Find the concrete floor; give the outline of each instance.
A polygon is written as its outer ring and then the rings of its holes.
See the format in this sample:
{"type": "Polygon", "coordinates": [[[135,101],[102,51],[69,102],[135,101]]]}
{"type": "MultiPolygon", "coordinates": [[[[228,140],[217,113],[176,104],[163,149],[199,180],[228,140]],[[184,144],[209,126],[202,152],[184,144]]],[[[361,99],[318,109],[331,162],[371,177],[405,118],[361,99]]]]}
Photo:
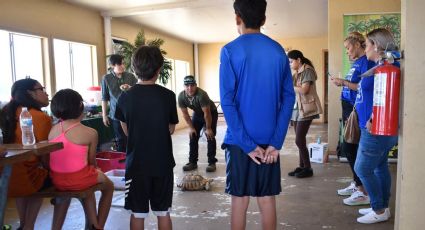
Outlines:
{"type": "MultiPolygon", "coordinates": [[[[341,197],[336,194],[336,190],[347,186],[352,179],[348,163],[340,163],[336,157],[331,157],[329,163],[323,164],[313,163],[314,177],[302,179],[288,177],[287,173],[298,165],[298,152],[294,142],[294,133],[292,127],[288,132],[283,151],[281,151],[282,185],[283,191],[277,198],[278,229],[296,230],[337,229],[365,229],[382,230],[393,229],[395,219],[391,218],[388,222],[371,225],[358,224],[356,220],[359,207],[352,207],[344,205],[341,197]]],[[[230,229],[230,197],[224,193],[225,181],[225,174],[224,151],[218,148],[217,155],[218,160],[216,173],[205,173],[206,161],[206,141],[203,137],[200,142],[200,159],[196,173],[215,179],[211,191],[183,192],[176,187],[174,191],[172,219],[174,229],[181,230],[201,230],[230,229]]],[[[188,160],[188,138],[187,130],[179,130],[173,136],[174,154],[177,165],[174,170],[176,184],[185,174],[181,168],[188,160]]],[[[129,229],[129,213],[122,208],[112,206],[105,229],[129,229]]],[[[82,208],[78,201],[73,201],[64,224],[64,229],[83,229],[84,223],[84,216],[82,208]]],[[[50,229],[53,208],[46,199],[39,214],[36,224],[36,229],[50,229]]],[[[247,229],[261,229],[260,217],[255,198],[251,200],[247,216],[247,229]]],[[[320,135],[323,142],[327,142],[327,125],[319,124],[313,124],[308,135],[308,142],[314,142],[320,135]]],[[[14,200],[8,201],[5,223],[12,224],[14,229],[19,226],[14,200]]],[[[394,211],[396,164],[390,165],[393,182],[392,198],[390,204],[394,216],[394,211]]],[[[145,223],[145,229],[157,229],[156,218],[151,214],[145,223]]],[[[226,128],[225,122],[219,122],[217,138],[219,144],[223,139],[226,128]]],[[[117,198],[122,192],[116,191],[117,198]]]]}

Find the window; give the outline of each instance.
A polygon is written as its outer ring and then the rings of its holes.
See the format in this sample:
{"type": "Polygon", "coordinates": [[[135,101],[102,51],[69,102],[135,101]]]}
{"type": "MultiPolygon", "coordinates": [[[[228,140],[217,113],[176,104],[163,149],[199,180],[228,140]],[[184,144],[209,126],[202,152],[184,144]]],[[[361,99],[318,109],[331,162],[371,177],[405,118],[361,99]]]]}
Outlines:
{"type": "Polygon", "coordinates": [[[56,78],[56,91],[67,88],[71,88],[77,91],[81,94],[85,94],[87,92],[87,88],[92,86],[97,85],[97,74],[96,51],[96,47],[92,45],[72,42],[56,39],[53,40],[56,78]]]}
{"type": "Polygon", "coordinates": [[[172,72],[171,70],[170,77],[166,85],[163,85],[159,80],[159,78],[156,83],[163,86],[168,89],[173,91],[175,83],[174,80],[175,77],[173,76],[175,75],[174,70],[174,61],[173,59],[165,58],[165,61],[171,62],[170,63],[173,70],[172,72]]]}
{"type": "MultiPolygon", "coordinates": [[[[165,60],[169,61],[171,64],[173,70],[169,79],[167,83],[164,87],[171,90],[178,96],[179,93],[184,90],[184,86],[183,81],[184,81],[184,77],[190,74],[190,71],[189,62],[180,60],[174,60],[169,58],[165,58],[165,60]]],[[[158,79],[156,84],[162,85],[162,83],[160,83],[158,79]]]]}
{"type": "Polygon", "coordinates": [[[23,79],[28,76],[38,81],[43,85],[45,85],[43,62],[43,38],[25,34],[20,34],[2,30],[0,30],[0,63],[2,64],[0,70],[0,101],[10,101],[10,90],[12,85],[16,80],[23,79]]]}
{"type": "Polygon", "coordinates": [[[174,68],[175,88],[175,92],[177,96],[181,91],[185,90],[184,89],[184,77],[190,74],[189,64],[190,63],[186,61],[176,60],[174,62],[174,68]]]}

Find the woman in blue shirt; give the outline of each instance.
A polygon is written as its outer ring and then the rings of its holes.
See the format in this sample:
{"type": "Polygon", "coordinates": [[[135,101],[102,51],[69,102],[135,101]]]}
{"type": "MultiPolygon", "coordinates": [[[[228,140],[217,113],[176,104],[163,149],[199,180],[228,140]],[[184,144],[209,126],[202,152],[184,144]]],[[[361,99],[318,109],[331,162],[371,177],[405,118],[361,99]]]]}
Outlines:
{"type": "MultiPolygon", "coordinates": [[[[358,84],[361,80],[360,75],[361,75],[376,64],[372,61],[367,60],[365,53],[365,38],[360,32],[352,32],[344,39],[344,47],[346,48],[346,52],[350,60],[354,61],[350,69],[345,78],[346,79],[335,78],[331,76],[331,81],[337,86],[342,87],[341,97],[342,109],[342,117],[344,125],[353,109],[357,94],[357,90],[358,84]]],[[[341,146],[342,153],[345,153],[353,174],[353,182],[347,187],[343,189],[339,189],[337,193],[342,196],[351,196],[343,200],[344,204],[349,205],[362,205],[370,203],[369,199],[361,181],[355,172],[354,167],[357,154],[358,145],[345,142],[345,139],[341,146]]]]}
{"type": "MultiPolygon", "coordinates": [[[[388,152],[397,142],[397,136],[386,136],[374,135],[369,132],[372,116],[374,81],[374,77],[365,77],[360,81],[355,106],[358,113],[359,124],[361,131],[361,136],[354,169],[361,180],[370,198],[371,208],[360,209],[358,212],[364,216],[357,218],[358,223],[370,224],[386,221],[390,218],[390,212],[388,207],[391,185],[391,177],[388,166],[388,152]]],[[[395,51],[398,49],[391,33],[387,29],[380,28],[371,31],[366,36],[366,46],[365,50],[367,59],[378,63],[382,58],[383,51],[395,51]]],[[[398,62],[393,64],[399,66],[398,62]]]]}

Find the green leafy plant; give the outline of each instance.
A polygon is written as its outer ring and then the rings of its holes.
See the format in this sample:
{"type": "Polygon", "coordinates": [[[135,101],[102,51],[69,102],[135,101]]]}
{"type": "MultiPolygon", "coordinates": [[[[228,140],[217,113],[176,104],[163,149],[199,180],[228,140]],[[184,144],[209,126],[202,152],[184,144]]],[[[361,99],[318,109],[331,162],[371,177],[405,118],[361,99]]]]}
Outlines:
{"type": "MultiPolygon", "coordinates": [[[[131,59],[133,54],[138,47],[145,45],[150,46],[154,46],[159,48],[163,56],[164,56],[168,53],[160,47],[166,42],[162,38],[158,38],[151,40],[147,40],[145,37],[144,31],[140,30],[137,35],[134,41],[134,45],[126,41],[122,41],[121,45],[118,50],[118,54],[123,55],[124,59],[123,60],[128,72],[134,72],[131,68],[131,59]]],[[[166,85],[171,76],[172,66],[171,62],[167,60],[164,60],[164,63],[160,71],[159,78],[159,82],[164,85],[166,85]]]]}

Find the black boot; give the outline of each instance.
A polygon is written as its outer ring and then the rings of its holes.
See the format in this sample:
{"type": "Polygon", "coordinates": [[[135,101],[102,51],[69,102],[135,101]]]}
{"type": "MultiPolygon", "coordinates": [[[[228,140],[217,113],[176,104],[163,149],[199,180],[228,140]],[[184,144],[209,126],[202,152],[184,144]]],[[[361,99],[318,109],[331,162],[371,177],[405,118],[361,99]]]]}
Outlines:
{"type": "Polygon", "coordinates": [[[288,176],[295,176],[295,175],[303,170],[303,168],[299,167],[298,167],[292,171],[288,173],[288,176]]]}
{"type": "Polygon", "coordinates": [[[312,177],[313,175],[313,170],[310,168],[305,168],[300,172],[295,174],[295,175],[297,178],[301,178],[312,177]]]}
{"type": "Polygon", "coordinates": [[[187,164],[183,166],[183,171],[193,171],[191,170],[197,169],[197,163],[194,163],[191,162],[187,163],[187,164]]]}
{"type": "Polygon", "coordinates": [[[206,172],[215,172],[216,170],[216,164],[214,163],[209,164],[206,168],[206,172]]]}

